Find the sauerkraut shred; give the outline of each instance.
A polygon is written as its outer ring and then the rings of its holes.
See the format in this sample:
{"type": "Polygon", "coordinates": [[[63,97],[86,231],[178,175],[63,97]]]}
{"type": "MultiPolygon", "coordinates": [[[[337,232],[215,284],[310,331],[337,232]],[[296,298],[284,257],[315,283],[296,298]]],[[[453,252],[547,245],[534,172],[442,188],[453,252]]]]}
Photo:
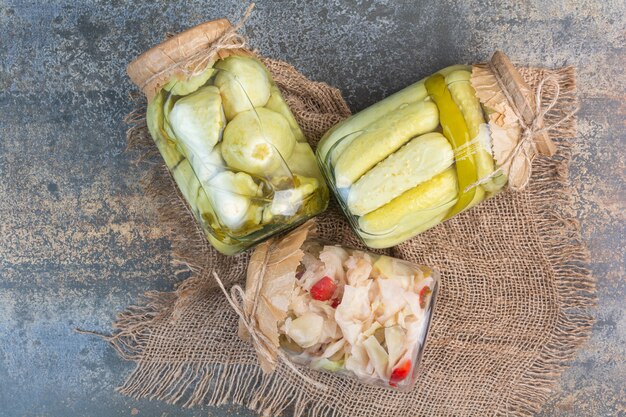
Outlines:
{"type": "Polygon", "coordinates": [[[402,365],[406,368],[408,360],[411,369],[424,338],[428,320],[427,311],[431,304],[420,298],[430,297],[435,282],[429,270],[395,258],[307,241],[303,247],[304,253],[288,308],[287,317],[279,326],[281,345],[290,355],[292,360],[323,370],[348,372],[367,382],[383,382],[395,386],[409,383],[410,378],[400,381],[394,371],[402,365]],[[315,299],[311,289],[324,278],[330,278],[337,287],[328,300],[315,299]]]}

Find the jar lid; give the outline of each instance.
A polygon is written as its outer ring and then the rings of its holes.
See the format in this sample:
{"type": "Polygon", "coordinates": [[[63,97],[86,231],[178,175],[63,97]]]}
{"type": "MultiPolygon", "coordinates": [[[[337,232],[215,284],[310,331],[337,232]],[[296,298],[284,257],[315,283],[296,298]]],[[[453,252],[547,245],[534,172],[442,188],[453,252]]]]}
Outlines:
{"type": "MultiPolygon", "coordinates": [[[[205,50],[210,54],[211,45],[223,36],[227,31],[233,27],[228,19],[222,18],[203,23],[172,36],[163,42],[144,52],[127,66],[127,73],[131,79],[144,93],[149,102],[163,86],[174,76],[178,74],[183,74],[197,64],[197,59],[189,59],[194,55],[205,50]]],[[[214,51],[220,59],[232,54],[249,54],[248,50],[242,49],[226,49],[214,51]]],[[[235,44],[235,37],[224,42],[228,44],[235,44]]]]}
{"type": "MultiPolygon", "coordinates": [[[[511,62],[507,55],[500,51],[496,51],[493,55],[489,63],[489,67],[499,80],[500,87],[508,91],[507,98],[510,102],[509,104],[517,109],[517,113],[523,120],[526,125],[531,125],[539,110],[536,108],[535,95],[533,91],[523,78],[518,70],[511,62]]],[[[556,152],[556,145],[551,139],[546,131],[541,131],[534,135],[534,140],[538,150],[542,155],[553,156],[556,152]]],[[[539,121],[537,128],[543,128],[543,121],[539,121]]]]}

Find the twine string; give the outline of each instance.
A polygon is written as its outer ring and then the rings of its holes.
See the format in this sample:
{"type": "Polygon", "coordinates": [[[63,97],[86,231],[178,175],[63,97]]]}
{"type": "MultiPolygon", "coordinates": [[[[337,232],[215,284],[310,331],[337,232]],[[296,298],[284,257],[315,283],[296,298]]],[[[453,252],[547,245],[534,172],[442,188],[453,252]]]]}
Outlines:
{"type": "MultiPolygon", "coordinates": [[[[215,55],[221,50],[229,50],[245,48],[247,44],[246,38],[238,33],[249,18],[256,3],[251,3],[247,8],[244,14],[237,24],[229,28],[218,38],[213,42],[209,43],[205,48],[195,52],[184,59],[174,62],[169,66],[155,73],[146,79],[141,86],[142,90],[156,80],[160,79],[164,76],[172,73],[176,71],[180,71],[190,78],[203,72],[207,69],[215,55]]],[[[172,34],[166,33],[166,37],[170,38],[172,34]]]]}
{"type": "MultiPolygon", "coordinates": [[[[263,359],[272,364],[276,363],[276,357],[280,359],[291,371],[308,383],[319,389],[327,389],[326,385],[314,380],[303,374],[281,349],[276,347],[262,332],[259,328],[254,312],[256,308],[258,297],[254,297],[251,313],[246,309],[246,298],[245,291],[238,285],[233,285],[229,293],[225,288],[217,273],[213,271],[213,277],[224,294],[231,307],[239,317],[241,321],[251,336],[253,346],[255,350],[263,359]]],[[[256,285],[254,293],[258,294],[262,283],[262,279],[258,279],[256,285]]]]}
{"type": "Polygon", "coordinates": [[[465,191],[482,184],[504,173],[502,167],[510,163],[508,175],[510,188],[515,191],[520,191],[528,185],[532,172],[532,162],[537,152],[536,137],[557,127],[574,116],[578,110],[578,106],[554,122],[548,125],[544,125],[544,118],[557,104],[560,93],[560,86],[556,76],[551,74],[541,79],[535,93],[535,105],[536,113],[531,122],[527,125],[509,92],[504,86],[497,72],[492,71],[511,107],[518,119],[521,129],[521,135],[517,144],[502,162],[497,170],[466,187],[465,191]],[[544,92],[546,84],[552,84],[555,90],[552,99],[545,106],[543,102],[544,92]],[[522,183],[518,184],[511,183],[510,179],[516,176],[524,168],[525,172],[522,183]]]}

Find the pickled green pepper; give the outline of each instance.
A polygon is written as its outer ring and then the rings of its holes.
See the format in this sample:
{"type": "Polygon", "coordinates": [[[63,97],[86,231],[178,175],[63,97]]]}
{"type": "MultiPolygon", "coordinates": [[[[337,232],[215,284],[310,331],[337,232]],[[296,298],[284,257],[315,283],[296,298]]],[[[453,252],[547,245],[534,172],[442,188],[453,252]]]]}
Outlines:
{"type": "Polygon", "coordinates": [[[473,187],[467,191],[466,188],[477,181],[477,175],[476,166],[473,154],[469,151],[469,141],[471,140],[468,128],[462,113],[455,103],[446,85],[444,76],[440,74],[434,74],[426,80],[425,84],[427,92],[439,109],[440,117],[440,125],[442,126],[443,134],[451,144],[456,156],[456,170],[459,188],[459,195],[457,203],[452,207],[446,216],[447,219],[467,208],[474,199],[478,187],[473,187]]]}

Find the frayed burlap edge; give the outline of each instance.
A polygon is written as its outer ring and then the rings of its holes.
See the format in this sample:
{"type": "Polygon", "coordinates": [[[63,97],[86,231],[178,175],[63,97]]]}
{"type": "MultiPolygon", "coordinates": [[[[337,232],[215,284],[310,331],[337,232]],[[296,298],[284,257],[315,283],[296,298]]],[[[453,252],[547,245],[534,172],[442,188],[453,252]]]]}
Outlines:
{"type": "MultiPolygon", "coordinates": [[[[539,156],[533,164],[534,175],[527,194],[536,209],[538,221],[534,223],[543,243],[557,286],[558,303],[560,307],[555,326],[556,331],[545,345],[541,354],[532,366],[519,378],[516,391],[507,398],[502,398],[503,407],[499,415],[532,415],[539,411],[551,395],[560,375],[569,365],[574,358],[579,347],[589,339],[595,319],[589,308],[597,304],[595,279],[589,270],[590,256],[582,238],[580,225],[573,207],[575,193],[569,181],[569,164],[571,160],[573,144],[569,139],[577,137],[576,118],[572,118],[549,133],[558,144],[558,152],[553,158],[539,156]]],[[[546,116],[546,125],[558,119],[577,106],[576,72],[572,66],[553,71],[526,69],[520,71],[525,78],[530,79],[533,89],[544,75],[551,73],[558,77],[561,90],[558,109],[546,116]],[[534,77],[529,76],[535,70],[534,77]]],[[[553,99],[552,91],[548,90],[545,97],[546,101],[553,99]]]]}
{"type": "MultiPolygon", "coordinates": [[[[138,365],[118,392],[136,398],[156,399],[188,407],[203,404],[217,406],[229,403],[238,404],[265,415],[276,415],[290,407],[295,416],[339,416],[331,404],[312,404],[302,392],[291,392],[285,384],[275,384],[281,373],[265,375],[255,363],[228,365],[183,362],[169,363],[143,361],[144,351],[151,336],[151,326],[154,321],[175,314],[180,302],[185,302],[187,293],[211,291],[205,282],[211,266],[191,256],[207,249],[208,245],[201,231],[194,223],[164,164],[156,164],[141,181],[147,193],[155,200],[161,221],[171,232],[175,262],[181,272],[192,271],[192,277],[186,280],[172,293],[148,292],[141,303],[118,315],[114,327],[118,332],[108,340],[124,359],[135,361],[138,365]]],[[[551,159],[540,157],[534,162],[535,175],[526,196],[536,209],[539,220],[534,224],[541,239],[556,283],[559,309],[553,332],[536,361],[517,378],[514,390],[500,400],[497,415],[531,415],[538,411],[549,397],[561,373],[575,356],[577,348],[589,338],[594,320],[589,308],[595,304],[595,281],[588,268],[589,255],[582,241],[579,225],[572,207],[574,193],[568,181],[568,170],[573,146],[567,139],[575,136],[575,120],[571,120],[551,134],[559,143],[559,153],[551,159]]],[[[145,125],[145,107],[139,106],[130,116],[129,147],[142,149],[140,160],[149,159],[157,153],[145,125]]],[[[561,113],[576,104],[575,73],[573,67],[554,71],[559,76],[563,103],[559,108],[561,113]]],[[[533,71],[537,80],[543,70],[521,70],[524,77],[533,71]]],[[[350,114],[345,108],[338,120],[350,114]]],[[[558,118],[558,110],[547,117],[558,118]]],[[[300,123],[302,115],[295,111],[300,123]]]]}

